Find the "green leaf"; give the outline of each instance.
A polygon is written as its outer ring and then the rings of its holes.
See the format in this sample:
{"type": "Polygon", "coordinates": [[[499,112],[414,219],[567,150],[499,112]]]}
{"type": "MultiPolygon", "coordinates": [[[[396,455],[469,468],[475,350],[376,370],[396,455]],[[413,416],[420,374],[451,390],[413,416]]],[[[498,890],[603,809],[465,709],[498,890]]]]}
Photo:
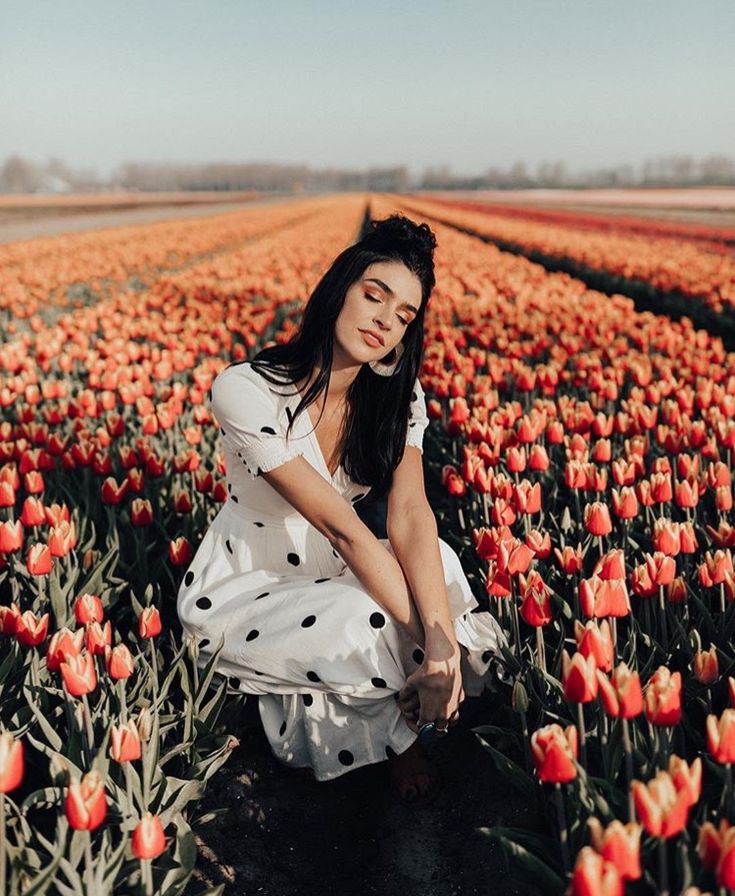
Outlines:
{"type": "Polygon", "coordinates": [[[500,827],[481,827],[475,829],[480,833],[499,843],[506,854],[529,879],[540,887],[545,896],[552,894],[562,894],[565,887],[565,881],[545,862],[523,845],[524,840],[527,844],[537,843],[540,847],[542,841],[529,832],[516,829],[500,827]]]}
{"type": "Polygon", "coordinates": [[[481,744],[490,754],[494,761],[497,768],[508,780],[513,785],[527,798],[533,802],[537,800],[537,789],[536,784],[521,767],[491,745],[480,735],[476,734],[481,744]]]}

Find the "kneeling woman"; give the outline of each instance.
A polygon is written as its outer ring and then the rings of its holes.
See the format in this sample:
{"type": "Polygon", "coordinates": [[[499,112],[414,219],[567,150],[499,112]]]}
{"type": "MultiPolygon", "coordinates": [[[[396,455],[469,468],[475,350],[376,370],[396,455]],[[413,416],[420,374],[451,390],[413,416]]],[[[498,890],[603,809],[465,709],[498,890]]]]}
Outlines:
{"type": "Polygon", "coordinates": [[[249,361],[231,363],[213,381],[209,399],[222,436],[229,496],[206,532],[180,587],[177,608],[185,633],[197,640],[202,664],[224,639],[217,668],[239,692],[259,695],[259,712],[274,754],[286,765],[310,768],[317,780],[331,779],[359,766],[387,760],[395,793],[408,804],[427,804],[437,792],[437,770],[417,740],[419,729],[431,722],[441,733],[456,722],[464,694],[481,694],[487,678],[497,674],[505,636],[490,612],[471,612],[478,606],[455,551],[438,534],[435,518],[424,491],[421,442],[428,420],[419,378],[427,303],[435,283],[433,257],[436,240],[429,227],[396,215],[372,224],[365,237],[340,253],[314,290],[304,310],[300,330],[285,344],[265,347],[249,361]],[[387,539],[377,538],[355,512],[355,502],[387,496],[387,539]]]}

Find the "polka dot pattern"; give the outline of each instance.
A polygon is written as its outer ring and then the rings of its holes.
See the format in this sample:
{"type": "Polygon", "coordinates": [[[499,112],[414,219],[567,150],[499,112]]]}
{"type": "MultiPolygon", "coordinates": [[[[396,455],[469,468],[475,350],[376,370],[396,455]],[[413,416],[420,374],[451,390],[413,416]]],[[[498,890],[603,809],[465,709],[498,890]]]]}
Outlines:
{"type": "Polygon", "coordinates": [[[353,764],[354,760],[354,756],[352,752],[346,749],[344,749],[338,752],[338,759],[341,764],[345,766],[349,766],[353,764]]]}
{"type": "Polygon", "coordinates": [[[320,682],[321,680],[317,673],[313,671],[309,670],[306,674],[307,679],[312,682],[320,682]]]}
{"type": "Polygon", "coordinates": [[[189,587],[194,579],[194,574],[192,571],[188,571],[184,578],[184,582],[185,586],[189,587]]]}
{"type": "Polygon", "coordinates": [[[257,629],[252,629],[254,630],[249,631],[246,637],[246,641],[250,642],[258,637],[260,633],[257,629]]]}
{"type": "Polygon", "coordinates": [[[301,627],[306,628],[313,626],[316,621],[316,615],[309,615],[303,619],[301,623],[301,627]]]}
{"type": "Polygon", "coordinates": [[[294,552],[289,552],[287,555],[287,560],[291,565],[296,566],[300,565],[300,559],[298,554],[294,552]]]}
{"type": "Polygon", "coordinates": [[[196,604],[197,607],[202,610],[208,610],[211,608],[212,604],[211,600],[208,597],[204,596],[197,599],[196,604]]]}
{"type": "Polygon", "coordinates": [[[372,613],[369,619],[371,626],[376,629],[379,629],[385,626],[386,622],[385,616],[381,612],[377,612],[372,613]]]}

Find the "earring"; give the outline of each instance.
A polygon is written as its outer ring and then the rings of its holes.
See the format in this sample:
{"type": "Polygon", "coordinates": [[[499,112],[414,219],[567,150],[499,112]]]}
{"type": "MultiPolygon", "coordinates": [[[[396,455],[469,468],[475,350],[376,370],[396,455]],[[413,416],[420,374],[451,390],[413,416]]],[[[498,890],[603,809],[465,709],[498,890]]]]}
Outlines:
{"type": "Polygon", "coordinates": [[[384,359],[368,362],[371,369],[377,374],[383,376],[390,376],[395,373],[405,349],[404,343],[398,343],[395,347],[392,353],[393,359],[388,362],[384,359]]]}

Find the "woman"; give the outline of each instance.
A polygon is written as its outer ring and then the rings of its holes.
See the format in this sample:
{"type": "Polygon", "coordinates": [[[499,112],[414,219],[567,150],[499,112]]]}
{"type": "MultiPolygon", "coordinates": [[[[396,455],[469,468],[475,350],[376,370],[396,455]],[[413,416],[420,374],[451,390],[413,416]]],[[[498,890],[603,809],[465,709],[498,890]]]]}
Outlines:
{"type": "Polygon", "coordinates": [[[499,674],[503,633],[489,612],[470,613],[477,605],[456,553],[437,533],[435,518],[425,496],[421,458],[423,433],[428,423],[419,373],[424,340],[423,321],[434,283],[433,256],[436,240],[429,226],[396,214],[371,225],[365,236],[338,256],[309,297],[299,331],[285,344],[265,347],[250,361],[231,364],[216,377],[210,391],[211,407],[220,426],[230,495],[208,529],[183,580],[176,605],[185,632],[197,641],[202,664],[221,646],[216,667],[237,691],[259,695],[259,712],[274,753],[286,765],[309,768],[317,780],[328,780],[359,766],[388,759],[393,792],[408,805],[427,805],[438,792],[438,772],[417,740],[418,731],[431,722],[439,733],[456,723],[464,692],[482,694],[488,677],[499,674]],[[356,513],[354,503],[387,495],[387,539],[376,538],[356,513]],[[317,416],[306,409],[319,399],[317,416]]]}

